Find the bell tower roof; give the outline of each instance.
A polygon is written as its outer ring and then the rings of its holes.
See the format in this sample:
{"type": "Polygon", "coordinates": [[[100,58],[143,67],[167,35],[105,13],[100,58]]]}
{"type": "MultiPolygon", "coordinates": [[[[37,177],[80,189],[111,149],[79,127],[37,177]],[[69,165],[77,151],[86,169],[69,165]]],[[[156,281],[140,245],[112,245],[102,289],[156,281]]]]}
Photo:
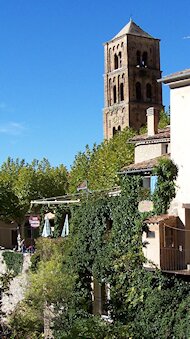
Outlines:
{"type": "Polygon", "coordinates": [[[138,36],[143,37],[154,39],[151,35],[144,31],[131,19],[130,20],[127,25],[124,26],[118,34],[114,36],[111,40],[115,40],[117,38],[122,37],[120,36],[131,34],[129,35],[134,35],[138,36]]]}

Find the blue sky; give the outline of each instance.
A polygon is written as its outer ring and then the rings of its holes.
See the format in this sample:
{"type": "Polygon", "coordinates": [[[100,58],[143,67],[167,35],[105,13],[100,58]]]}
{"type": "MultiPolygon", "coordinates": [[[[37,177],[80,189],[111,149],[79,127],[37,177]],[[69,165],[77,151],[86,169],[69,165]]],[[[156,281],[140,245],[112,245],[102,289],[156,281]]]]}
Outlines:
{"type": "MultiPolygon", "coordinates": [[[[34,158],[40,159],[45,156],[53,166],[62,163],[69,169],[77,153],[84,150],[86,144],[100,143],[103,139],[103,119],[102,115],[103,101],[103,75],[104,71],[103,44],[119,32],[124,25],[128,23],[130,17],[142,28],[155,37],[161,39],[161,68],[164,75],[190,67],[189,57],[190,53],[190,1],[162,0],[157,1],[151,0],[132,1],[124,0],[98,0],[94,1],[86,0],[0,0],[0,95],[0,165],[9,156],[23,158],[30,162],[34,158]]],[[[168,108],[169,100],[169,89],[164,86],[164,103],[168,108]]]]}

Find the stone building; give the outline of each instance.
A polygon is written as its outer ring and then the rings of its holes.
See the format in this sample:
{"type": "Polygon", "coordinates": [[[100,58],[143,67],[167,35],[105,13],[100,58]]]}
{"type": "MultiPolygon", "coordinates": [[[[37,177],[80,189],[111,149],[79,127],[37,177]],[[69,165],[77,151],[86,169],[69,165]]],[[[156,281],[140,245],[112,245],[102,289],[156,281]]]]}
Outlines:
{"type": "Polygon", "coordinates": [[[104,138],[109,139],[118,131],[123,130],[126,126],[139,130],[146,122],[146,111],[148,107],[153,106],[160,111],[162,108],[162,93],[161,84],[156,81],[161,77],[160,64],[159,39],[156,39],[144,31],[131,20],[112,40],[104,44],[104,60],[105,64],[104,85],[104,95],[105,99],[104,108],[104,138]]]}

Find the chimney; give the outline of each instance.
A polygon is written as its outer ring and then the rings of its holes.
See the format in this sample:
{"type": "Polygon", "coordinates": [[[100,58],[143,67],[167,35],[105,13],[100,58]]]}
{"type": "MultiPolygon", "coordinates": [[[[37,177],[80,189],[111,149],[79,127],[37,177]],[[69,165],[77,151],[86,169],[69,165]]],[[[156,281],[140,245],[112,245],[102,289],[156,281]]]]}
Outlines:
{"type": "Polygon", "coordinates": [[[157,110],[153,107],[149,107],[147,110],[147,132],[148,136],[153,136],[158,133],[158,129],[159,115],[159,111],[157,110]]]}

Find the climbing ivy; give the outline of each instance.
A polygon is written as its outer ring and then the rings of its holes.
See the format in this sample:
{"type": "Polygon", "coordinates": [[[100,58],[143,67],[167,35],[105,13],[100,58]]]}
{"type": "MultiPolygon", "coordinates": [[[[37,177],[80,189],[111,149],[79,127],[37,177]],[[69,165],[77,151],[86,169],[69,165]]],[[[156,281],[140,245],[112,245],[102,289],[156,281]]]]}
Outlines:
{"type": "Polygon", "coordinates": [[[153,200],[154,206],[154,210],[155,214],[163,214],[167,213],[167,211],[170,205],[171,201],[175,196],[176,192],[176,186],[175,181],[177,177],[178,171],[177,167],[173,162],[172,160],[165,158],[164,158],[160,160],[158,164],[155,168],[153,172],[158,177],[156,187],[152,198],[153,200]]]}
{"type": "MultiPolygon", "coordinates": [[[[36,305],[35,317],[31,314],[31,319],[35,318],[39,311],[38,306],[39,300],[44,300],[44,296],[53,302],[55,317],[53,321],[54,333],[55,338],[66,339],[77,338],[92,339],[97,338],[101,339],[148,338],[187,338],[190,330],[189,323],[190,312],[189,305],[190,296],[189,289],[189,283],[176,281],[176,279],[165,277],[159,271],[149,272],[143,267],[144,259],[142,251],[142,233],[144,229],[143,218],[138,209],[138,203],[140,199],[142,183],[140,176],[122,177],[120,183],[121,193],[115,197],[109,194],[91,194],[87,197],[82,196],[80,206],[73,207],[70,211],[70,233],[67,239],[39,239],[36,254],[38,258],[34,263],[33,271],[34,275],[32,279],[33,283],[30,293],[30,298],[25,302],[36,305]],[[92,275],[101,285],[103,281],[110,284],[111,300],[106,304],[111,315],[112,323],[103,322],[99,317],[92,316],[92,292],[91,287],[92,275]],[[49,287],[44,290],[45,285],[49,287]]],[[[59,221],[65,213],[65,209],[58,209],[59,221]]],[[[28,322],[28,317],[23,312],[22,317],[23,324],[28,322]]],[[[168,174],[167,180],[176,177],[168,174]]],[[[20,325],[19,333],[24,333],[20,325]]],[[[30,330],[26,333],[32,333],[32,324],[30,330]]],[[[162,172],[157,170],[157,174],[162,172]]]]}

